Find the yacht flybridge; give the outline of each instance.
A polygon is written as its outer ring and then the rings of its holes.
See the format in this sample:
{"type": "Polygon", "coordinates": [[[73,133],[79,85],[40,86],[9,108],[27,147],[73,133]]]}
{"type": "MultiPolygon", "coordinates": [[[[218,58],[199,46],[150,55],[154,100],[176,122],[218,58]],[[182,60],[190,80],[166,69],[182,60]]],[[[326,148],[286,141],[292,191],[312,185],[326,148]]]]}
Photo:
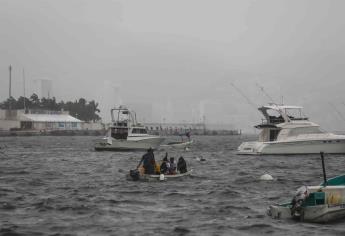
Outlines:
{"type": "Polygon", "coordinates": [[[96,143],[95,148],[96,151],[109,150],[117,151],[126,150],[146,150],[150,148],[157,149],[162,142],[163,142],[164,138],[156,135],[149,135],[145,127],[137,122],[136,117],[136,113],[130,110],[123,106],[121,106],[118,108],[111,109],[111,114],[112,122],[107,132],[107,135],[96,143]]]}
{"type": "Polygon", "coordinates": [[[292,106],[272,104],[258,108],[265,118],[262,123],[254,127],[261,130],[258,141],[252,142],[243,142],[238,148],[238,154],[314,154],[322,152],[329,153],[345,153],[345,135],[338,135],[321,131],[319,125],[309,121],[308,118],[303,115],[302,110],[303,108],[299,106],[292,106]]]}

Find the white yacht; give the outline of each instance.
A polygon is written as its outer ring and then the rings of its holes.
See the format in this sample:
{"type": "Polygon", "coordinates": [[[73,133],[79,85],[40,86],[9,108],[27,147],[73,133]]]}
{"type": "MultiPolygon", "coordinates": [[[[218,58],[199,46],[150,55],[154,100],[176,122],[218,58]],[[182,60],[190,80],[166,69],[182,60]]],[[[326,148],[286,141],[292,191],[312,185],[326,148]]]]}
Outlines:
{"type": "Polygon", "coordinates": [[[255,127],[261,130],[258,141],[252,142],[243,142],[238,148],[238,154],[311,154],[323,152],[328,153],[345,153],[345,135],[338,135],[322,131],[318,125],[308,120],[308,118],[303,115],[302,110],[303,108],[299,106],[293,106],[269,104],[269,105],[258,108],[265,118],[262,123],[256,126],[255,127]]]}
{"type": "Polygon", "coordinates": [[[157,149],[164,140],[162,136],[148,134],[147,129],[142,125],[137,122],[136,117],[136,113],[126,108],[126,107],[121,106],[118,108],[111,109],[111,114],[112,122],[107,132],[107,136],[96,142],[95,149],[96,151],[110,150],[115,151],[146,150],[150,148],[157,149]]]}

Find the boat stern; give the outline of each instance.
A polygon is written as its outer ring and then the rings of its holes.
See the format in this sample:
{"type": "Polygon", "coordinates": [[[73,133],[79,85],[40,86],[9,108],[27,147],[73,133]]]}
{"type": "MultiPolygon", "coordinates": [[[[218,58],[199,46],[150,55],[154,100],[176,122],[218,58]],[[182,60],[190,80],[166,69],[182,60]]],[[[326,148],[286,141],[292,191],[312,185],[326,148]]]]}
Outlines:
{"type": "Polygon", "coordinates": [[[255,155],[261,154],[261,150],[263,149],[264,145],[262,142],[244,142],[238,147],[237,151],[237,154],[241,154],[246,155],[250,154],[255,155]]]}
{"type": "Polygon", "coordinates": [[[111,146],[112,142],[111,144],[111,140],[107,137],[101,137],[103,138],[98,138],[95,142],[94,146],[95,150],[101,150],[105,149],[110,146],[111,146]]]}
{"type": "Polygon", "coordinates": [[[291,214],[291,210],[290,209],[291,205],[289,204],[274,204],[276,205],[271,205],[267,210],[267,215],[274,219],[290,219],[292,218],[291,214]]]}

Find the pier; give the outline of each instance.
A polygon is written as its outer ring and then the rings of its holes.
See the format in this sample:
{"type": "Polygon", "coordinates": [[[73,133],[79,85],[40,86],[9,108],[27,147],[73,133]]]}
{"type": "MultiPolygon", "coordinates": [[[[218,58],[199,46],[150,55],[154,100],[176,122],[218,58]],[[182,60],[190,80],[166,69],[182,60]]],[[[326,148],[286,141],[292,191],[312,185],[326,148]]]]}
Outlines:
{"type": "Polygon", "coordinates": [[[144,125],[147,129],[149,133],[159,135],[184,135],[188,132],[189,132],[193,135],[239,135],[241,134],[241,130],[223,128],[221,127],[214,127],[218,125],[211,124],[199,123],[145,123],[144,125]]]}

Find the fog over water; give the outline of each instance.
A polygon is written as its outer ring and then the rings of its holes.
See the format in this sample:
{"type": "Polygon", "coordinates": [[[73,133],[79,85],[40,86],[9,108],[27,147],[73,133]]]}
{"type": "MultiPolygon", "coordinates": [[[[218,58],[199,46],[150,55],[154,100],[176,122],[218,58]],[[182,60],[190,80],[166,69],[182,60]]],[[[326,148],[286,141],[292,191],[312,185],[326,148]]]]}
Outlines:
{"type": "Polygon", "coordinates": [[[27,95],[36,92],[34,80],[43,79],[53,80],[53,95],[59,100],[72,100],[82,97],[99,101],[103,114],[108,113],[108,109],[120,100],[125,104],[150,105],[152,110],[151,119],[157,122],[164,120],[173,122],[198,121],[204,114],[209,123],[229,123],[244,130],[253,131],[252,127],[261,119],[260,115],[230,83],[234,83],[257,107],[270,101],[261,90],[260,86],[275,102],[305,106],[305,113],[327,130],[345,131],[345,96],[343,92],[345,84],[345,35],[343,10],[345,2],[340,0],[326,1],[317,0],[303,1],[255,0],[227,1],[152,1],[119,1],[63,0],[55,1],[33,0],[0,0],[0,79],[0,100],[8,98],[8,65],[13,65],[13,88],[12,93],[15,98],[23,94],[22,69],[25,68],[27,95]],[[109,85],[121,95],[113,95],[109,85]]]}

